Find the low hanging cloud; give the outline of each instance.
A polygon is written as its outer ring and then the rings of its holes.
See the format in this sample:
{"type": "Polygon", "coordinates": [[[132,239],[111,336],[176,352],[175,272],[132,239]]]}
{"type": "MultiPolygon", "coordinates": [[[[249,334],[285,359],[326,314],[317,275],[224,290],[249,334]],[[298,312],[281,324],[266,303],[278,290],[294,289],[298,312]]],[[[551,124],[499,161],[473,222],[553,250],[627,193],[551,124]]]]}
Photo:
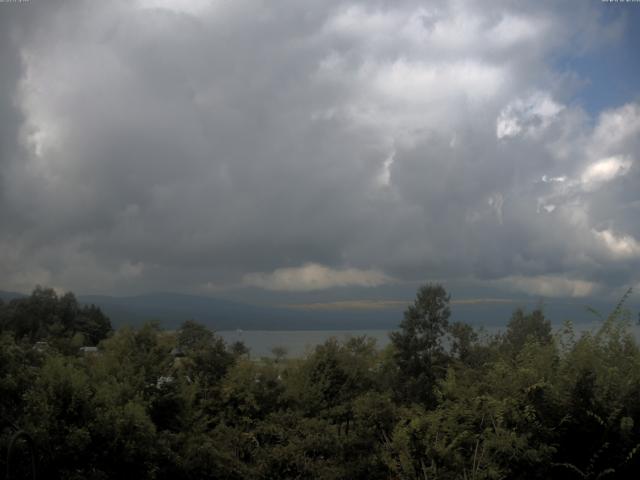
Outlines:
{"type": "Polygon", "coordinates": [[[470,1],[444,2],[284,1],[257,6],[254,2],[144,0],[83,3],[59,0],[1,6],[0,137],[0,288],[27,291],[36,283],[91,292],[116,293],[179,289],[192,291],[251,286],[272,290],[306,291],[438,279],[515,283],[521,291],[576,294],[640,281],[638,205],[639,201],[640,104],[633,99],[591,113],[573,99],[585,80],[556,59],[588,55],[620,45],[624,23],[603,17],[598,2],[482,3],[470,1]],[[563,275],[576,285],[553,279],[563,275]],[[539,287],[547,281],[561,289],[539,287]]]}
{"type": "Polygon", "coordinates": [[[589,189],[597,188],[601,184],[612,180],[619,176],[625,175],[629,170],[633,163],[630,157],[612,156],[595,162],[587,167],[581,177],[581,182],[589,189]]]}
{"type": "Polygon", "coordinates": [[[625,260],[637,260],[640,256],[640,243],[636,239],[629,235],[620,235],[610,230],[597,231],[593,231],[594,236],[602,242],[613,258],[625,260]]]}
{"type": "Polygon", "coordinates": [[[502,288],[509,289],[516,292],[545,297],[558,298],[568,297],[573,298],[580,298],[587,297],[597,292],[602,287],[596,283],[577,279],[573,279],[558,275],[542,275],[538,276],[509,276],[497,282],[502,288]]]}
{"type": "Polygon", "coordinates": [[[339,287],[374,287],[393,282],[393,279],[377,270],[362,270],[353,268],[341,269],[333,269],[317,264],[309,263],[299,267],[277,269],[271,273],[250,273],[244,276],[243,281],[244,285],[263,288],[268,290],[283,291],[307,291],[322,290],[339,287]]]}

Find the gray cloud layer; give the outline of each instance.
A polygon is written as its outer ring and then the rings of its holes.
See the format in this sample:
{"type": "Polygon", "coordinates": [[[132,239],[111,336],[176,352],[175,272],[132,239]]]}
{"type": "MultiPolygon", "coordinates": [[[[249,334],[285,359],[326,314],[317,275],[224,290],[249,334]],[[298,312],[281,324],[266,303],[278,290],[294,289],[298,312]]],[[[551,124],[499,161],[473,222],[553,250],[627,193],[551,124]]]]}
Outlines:
{"type": "Polygon", "coordinates": [[[425,278],[462,279],[545,295],[588,295],[604,287],[640,283],[640,175],[637,156],[640,149],[640,104],[618,105],[594,118],[570,100],[582,79],[553,67],[553,57],[614,46],[623,28],[619,22],[602,22],[596,6],[580,2],[558,7],[557,2],[516,3],[438,2],[278,2],[268,5],[245,1],[146,1],[130,2],[31,2],[22,10],[3,5],[0,86],[1,192],[0,270],[5,288],[29,290],[36,282],[85,291],[116,292],[164,289],[213,290],[246,284],[274,289],[308,290],[336,285],[368,285],[425,278]]]}

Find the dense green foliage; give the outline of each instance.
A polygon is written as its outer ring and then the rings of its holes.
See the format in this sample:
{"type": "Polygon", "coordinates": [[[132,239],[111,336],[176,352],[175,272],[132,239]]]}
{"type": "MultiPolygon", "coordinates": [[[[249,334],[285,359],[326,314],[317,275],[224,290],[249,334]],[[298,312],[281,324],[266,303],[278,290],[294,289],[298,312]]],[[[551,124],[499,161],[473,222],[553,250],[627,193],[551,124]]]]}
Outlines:
{"type": "MultiPolygon", "coordinates": [[[[229,346],[201,324],[186,321],[178,332],[167,332],[152,324],[110,332],[107,319],[95,308],[79,307],[70,293],[61,297],[40,288],[29,298],[0,305],[0,446],[5,452],[13,434],[21,429],[33,439],[41,478],[64,479],[146,478],[153,479],[361,479],[636,478],[640,467],[640,350],[629,330],[629,320],[619,307],[596,331],[577,336],[569,324],[555,334],[542,311],[515,311],[504,334],[489,336],[464,324],[449,324],[449,297],[440,285],[422,287],[387,349],[379,350],[371,339],[329,340],[303,358],[289,360],[283,348],[270,359],[251,359],[243,345],[229,346]],[[80,352],[77,347],[99,341],[99,352],[80,352]]],[[[15,463],[26,464],[26,445],[17,441],[15,463]]]]}
{"type": "Polygon", "coordinates": [[[66,353],[74,353],[78,347],[87,346],[93,346],[108,336],[112,330],[111,323],[98,307],[93,305],[81,306],[72,293],[67,293],[59,297],[53,289],[45,289],[38,286],[28,298],[20,298],[12,300],[5,304],[0,299],[0,332],[7,331],[17,340],[23,340],[33,344],[38,341],[45,341],[52,342],[57,349],[66,353]]]}

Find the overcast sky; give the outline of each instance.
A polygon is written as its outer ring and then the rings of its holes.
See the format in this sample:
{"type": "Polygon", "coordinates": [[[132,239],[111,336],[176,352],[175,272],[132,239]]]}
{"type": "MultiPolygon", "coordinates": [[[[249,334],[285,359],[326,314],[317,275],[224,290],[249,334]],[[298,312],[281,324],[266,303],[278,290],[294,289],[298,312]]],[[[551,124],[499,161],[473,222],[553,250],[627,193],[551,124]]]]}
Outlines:
{"type": "Polygon", "coordinates": [[[635,284],[640,290],[640,5],[591,1],[369,1],[357,2],[281,0],[269,2],[241,0],[35,1],[0,4],[0,289],[29,292],[37,283],[82,293],[122,294],[155,291],[177,291],[216,295],[248,287],[254,292],[333,292],[356,287],[378,293],[428,280],[467,286],[489,286],[507,294],[571,297],[608,295],[635,284]]]}

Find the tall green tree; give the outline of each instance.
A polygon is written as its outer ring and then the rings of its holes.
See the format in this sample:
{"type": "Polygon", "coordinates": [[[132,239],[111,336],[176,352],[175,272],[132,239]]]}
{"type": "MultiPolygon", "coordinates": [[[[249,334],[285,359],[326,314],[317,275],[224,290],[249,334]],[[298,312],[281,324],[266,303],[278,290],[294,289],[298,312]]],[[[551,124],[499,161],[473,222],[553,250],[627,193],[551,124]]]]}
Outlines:
{"type": "Polygon", "coordinates": [[[544,312],[540,308],[536,309],[530,313],[526,313],[523,309],[519,308],[513,314],[507,326],[507,330],[504,339],[505,345],[515,353],[520,351],[528,340],[534,341],[543,344],[549,344],[552,340],[552,333],[551,324],[549,320],[545,318],[544,312]]]}
{"type": "Polygon", "coordinates": [[[404,318],[400,325],[400,331],[392,332],[390,337],[395,350],[394,359],[399,371],[398,382],[398,388],[403,400],[433,406],[435,401],[434,388],[437,379],[443,377],[445,372],[445,360],[446,356],[442,342],[448,327],[448,320],[450,316],[450,296],[440,284],[426,284],[419,289],[414,303],[408,307],[404,314],[404,318]]]}

